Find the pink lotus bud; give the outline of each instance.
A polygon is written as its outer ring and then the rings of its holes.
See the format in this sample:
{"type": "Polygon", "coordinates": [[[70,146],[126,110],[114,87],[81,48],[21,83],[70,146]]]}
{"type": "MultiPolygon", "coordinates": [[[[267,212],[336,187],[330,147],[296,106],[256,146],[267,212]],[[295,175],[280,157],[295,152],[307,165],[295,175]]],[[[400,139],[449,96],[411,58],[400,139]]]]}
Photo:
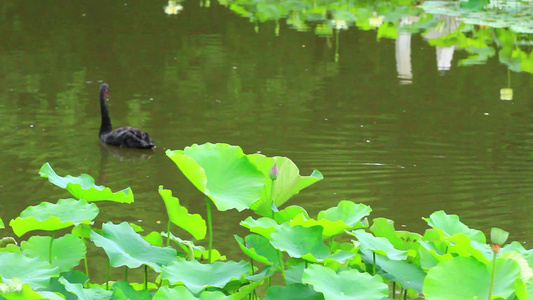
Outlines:
{"type": "Polygon", "coordinates": [[[276,164],[275,163],[271,169],[270,168],[269,175],[270,179],[274,181],[275,180],[276,180],[279,175],[279,170],[276,164]]]}

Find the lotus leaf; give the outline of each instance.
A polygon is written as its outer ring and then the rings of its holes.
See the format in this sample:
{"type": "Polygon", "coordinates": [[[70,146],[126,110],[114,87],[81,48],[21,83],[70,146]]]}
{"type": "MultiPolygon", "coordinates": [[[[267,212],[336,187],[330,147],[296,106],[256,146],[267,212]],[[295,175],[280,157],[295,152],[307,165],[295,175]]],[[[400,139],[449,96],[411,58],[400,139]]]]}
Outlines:
{"type": "Polygon", "coordinates": [[[320,212],[319,213],[317,218],[318,220],[325,219],[332,221],[342,221],[353,229],[360,226],[362,227],[364,225],[360,223],[363,218],[369,215],[372,210],[369,206],[362,204],[357,204],[351,201],[344,200],[339,202],[337,206],[328,209],[320,212]]]}
{"type": "Polygon", "coordinates": [[[272,233],[280,226],[277,222],[270,218],[262,217],[256,220],[251,217],[249,217],[239,223],[240,225],[247,228],[252,232],[257,233],[263,236],[268,239],[269,239],[272,233]]]}
{"type": "Polygon", "coordinates": [[[260,215],[265,216],[271,216],[271,211],[272,198],[277,208],[289,200],[294,195],[298,193],[303,189],[322,179],[323,175],[318,170],[314,170],[310,176],[301,176],[297,167],[289,158],[283,157],[269,157],[259,154],[248,155],[251,162],[254,163],[263,174],[265,178],[269,178],[269,172],[275,164],[280,172],[275,181],[267,180],[261,194],[261,200],[253,204],[251,209],[260,215]]]}
{"type": "Polygon", "coordinates": [[[191,234],[196,239],[202,239],[206,236],[206,232],[207,228],[205,220],[198,214],[189,214],[187,209],[185,207],[181,206],[178,198],[172,196],[172,190],[163,189],[163,186],[159,186],[159,193],[164,200],[168,215],[171,222],[185,230],[191,234]]]}
{"type": "Polygon", "coordinates": [[[325,296],[321,293],[317,293],[311,286],[298,283],[290,284],[286,286],[271,286],[268,290],[266,296],[263,300],[323,300],[325,296]]]}
{"type": "MultiPolygon", "coordinates": [[[[60,272],[65,272],[69,271],[79,264],[80,260],[85,257],[86,251],[86,247],[83,241],[77,237],[71,234],[67,234],[62,237],[55,239],[52,244],[52,259],[51,263],[53,267],[58,267],[60,272]]],[[[21,247],[24,255],[31,257],[38,257],[44,260],[48,260],[50,256],[50,248],[49,248],[51,237],[43,236],[32,236],[26,241],[21,243],[21,247]]]]}
{"type": "Polygon", "coordinates": [[[86,274],[76,270],[73,271],[60,273],[60,277],[53,277],[50,282],[49,286],[45,288],[45,290],[61,294],[68,300],[76,300],[78,297],[74,294],[66,290],[64,285],[59,282],[59,278],[65,278],[68,282],[73,283],[79,283],[83,285],[89,279],[86,274]]]}
{"type": "Polygon", "coordinates": [[[17,252],[12,253],[8,252],[0,252],[0,278],[5,283],[9,283],[10,279],[15,278],[19,278],[24,283],[29,284],[31,288],[36,289],[48,286],[51,278],[59,275],[58,267],[53,267],[45,260],[37,258],[30,258],[25,256],[21,253],[17,252]]]}
{"type": "MultiPolygon", "coordinates": [[[[179,239],[181,238],[175,236],[170,233],[170,239],[178,244],[187,255],[187,259],[195,259],[193,258],[202,259],[207,259],[208,255],[208,251],[203,246],[199,246],[195,245],[192,241],[185,240],[179,239]]],[[[226,260],[226,256],[222,256],[217,249],[212,249],[211,257],[211,261],[222,260],[226,260]]],[[[167,232],[161,232],[162,237],[167,237],[167,232]]]]}
{"type": "Polygon", "coordinates": [[[49,163],[45,163],[41,168],[39,172],[40,175],[49,179],[49,181],[55,185],[68,190],[76,199],[83,199],[87,201],[97,201],[106,200],[123,203],[130,203],[134,201],[133,193],[131,189],[127,188],[115,193],[114,193],[107,187],[95,185],[94,180],[90,175],[85,174],[75,177],[68,175],[64,177],[58,176],[49,163]]]}
{"type": "Polygon", "coordinates": [[[486,263],[492,259],[492,252],[491,247],[486,244],[473,241],[464,234],[458,233],[446,239],[448,243],[448,253],[455,253],[460,256],[472,256],[481,262],[486,263]]]}
{"type": "Polygon", "coordinates": [[[111,298],[113,292],[104,289],[100,287],[93,287],[89,289],[85,289],[82,284],[76,283],[70,283],[65,278],[59,278],[59,282],[63,284],[66,290],[74,294],[81,300],[106,300],[111,298]]]}
{"type": "Polygon", "coordinates": [[[2,219],[0,217],[0,229],[6,228],[5,227],[5,226],[2,219]]]}
{"type": "MultiPolygon", "coordinates": [[[[260,272],[256,274],[250,275],[244,277],[245,279],[259,283],[261,283],[264,278],[271,276],[278,270],[277,268],[278,264],[274,264],[276,265],[267,266],[260,272]]],[[[240,290],[242,291],[242,286],[240,290]]]]}
{"type": "MultiPolygon", "coordinates": [[[[428,271],[426,278],[424,282],[423,292],[426,298],[434,300],[463,299],[488,299],[491,277],[492,267],[492,263],[486,264],[478,261],[473,257],[458,256],[450,260],[441,262],[436,266],[428,271]]],[[[496,258],[496,271],[493,292],[492,291],[493,299],[502,298],[507,299],[515,290],[515,285],[520,276],[520,267],[516,261],[508,259],[496,258]]]]}
{"type": "Polygon", "coordinates": [[[126,266],[130,268],[136,268],[144,264],[153,268],[156,272],[160,272],[161,266],[167,264],[171,261],[175,260],[177,254],[176,250],[169,247],[161,247],[153,246],[145,240],[137,233],[133,229],[128,223],[124,222],[117,225],[107,222],[102,225],[102,236],[94,231],[91,232],[91,239],[95,245],[104,249],[109,258],[110,264],[112,267],[126,266]]]}
{"type": "Polygon", "coordinates": [[[324,229],[322,233],[324,237],[330,237],[338,234],[343,233],[348,229],[351,229],[351,226],[347,225],[341,220],[333,221],[324,218],[319,220],[310,219],[306,218],[302,213],[296,216],[289,222],[291,226],[301,225],[302,227],[320,226],[324,229]]]}
{"type": "Polygon", "coordinates": [[[284,223],[270,235],[270,242],[276,249],[287,252],[291,257],[298,258],[302,258],[313,262],[333,260],[343,263],[348,259],[354,256],[356,254],[346,251],[342,251],[333,255],[330,254],[328,246],[322,241],[322,234],[323,228],[320,226],[304,227],[299,225],[292,227],[287,223],[284,223]]]}
{"type": "Polygon", "coordinates": [[[20,279],[15,277],[8,284],[0,283],[0,297],[4,297],[1,299],[14,300],[32,300],[41,299],[58,300],[65,299],[60,296],[52,292],[44,291],[35,292],[29,285],[25,283],[23,284],[20,279]]]}
{"type": "Polygon", "coordinates": [[[294,205],[287,207],[280,211],[274,213],[274,218],[276,222],[280,224],[291,220],[292,219],[297,215],[302,214],[308,219],[310,218],[309,215],[306,210],[302,207],[294,205]]]}
{"type": "MultiPolygon", "coordinates": [[[[385,272],[380,273],[384,278],[400,283],[403,288],[408,289],[415,289],[418,293],[422,291],[424,281],[426,274],[421,268],[420,266],[401,260],[392,260],[381,254],[375,254],[375,261],[377,266],[385,272]]],[[[369,264],[373,264],[374,256],[371,250],[362,247],[360,250],[364,258],[369,264]]]]}
{"type": "Polygon", "coordinates": [[[223,144],[215,144],[208,143],[201,145],[195,144],[182,150],[167,150],[165,154],[173,160],[188,179],[203,193],[213,201],[218,210],[224,211],[233,208],[241,211],[250,207],[250,205],[260,199],[261,195],[266,179],[263,175],[248,158],[242,151],[240,147],[223,144]]]}
{"type": "Polygon", "coordinates": [[[313,264],[308,267],[303,273],[302,280],[304,283],[312,285],[315,290],[324,294],[325,299],[338,300],[350,299],[357,300],[380,300],[388,295],[388,287],[379,276],[372,276],[367,273],[360,273],[355,270],[342,271],[338,273],[329,268],[313,264]]]}
{"type": "Polygon", "coordinates": [[[183,286],[179,286],[171,288],[167,286],[158,289],[153,298],[153,300],[165,300],[169,299],[192,300],[200,299],[203,300],[215,300],[234,299],[230,296],[225,296],[222,292],[218,291],[206,291],[201,293],[199,297],[194,296],[187,288],[183,286]]]}
{"type": "Polygon", "coordinates": [[[250,234],[243,239],[235,234],[234,236],[244,254],[248,255],[252,259],[267,265],[277,264],[278,260],[278,252],[273,248],[268,239],[260,235],[250,234]]]}
{"type": "Polygon", "coordinates": [[[163,266],[162,273],[162,278],[168,279],[171,284],[183,283],[190,291],[196,294],[203,290],[204,288],[209,286],[222,288],[233,279],[241,279],[250,269],[250,264],[243,261],[237,263],[233,261],[223,262],[215,262],[211,264],[202,264],[197,261],[188,261],[180,257],[177,261],[173,261],[168,266],[163,266]]]}
{"type": "Polygon", "coordinates": [[[440,232],[442,237],[446,238],[458,233],[463,233],[472,240],[482,243],[486,243],[486,238],[482,231],[471,229],[461,222],[459,221],[459,217],[456,215],[449,215],[442,211],[438,211],[431,214],[429,218],[423,218],[428,224],[430,226],[436,229],[440,232]]]}
{"type": "Polygon", "coordinates": [[[356,230],[348,233],[356,237],[359,242],[367,248],[379,254],[384,255],[393,260],[403,260],[407,258],[407,251],[398,250],[394,247],[388,239],[380,237],[376,237],[371,234],[366,232],[363,230],[356,230]]]}
{"type": "Polygon", "coordinates": [[[295,265],[289,266],[285,272],[285,280],[287,285],[294,283],[302,283],[302,278],[303,272],[305,269],[305,263],[301,263],[295,265]]]}
{"type": "Polygon", "coordinates": [[[153,295],[147,290],[143,290],[137,291],[130,285],[126,282],[120,281],[113,284],[112,288],[113,292],[112,297],[113,300],[126,300],[130,299],[141,300],[151,300],[153,295]]]}
{"type": "Polygon", "coordinates": [[[161,235],[161,233],[153,231],[147,235],[143,237],[146,241],[147,241],[152,245],[162,247],[163,245],[163,239],[161,235]]]}
{"type": "Polygon", "coordinates": [[[84,200],[66,199],[61,199],[55,204],[44,202],[36,206],[31,206],[22,211],[20,216],[10,222],[10,226],[19,237],[29,231],[36,230],[46,230],[50,231],[65,228],[73,225],[84,224],[90,224],[92,220],[96,217],[99,211],[96,205],[92,203],[90,204],[84,200]]]}

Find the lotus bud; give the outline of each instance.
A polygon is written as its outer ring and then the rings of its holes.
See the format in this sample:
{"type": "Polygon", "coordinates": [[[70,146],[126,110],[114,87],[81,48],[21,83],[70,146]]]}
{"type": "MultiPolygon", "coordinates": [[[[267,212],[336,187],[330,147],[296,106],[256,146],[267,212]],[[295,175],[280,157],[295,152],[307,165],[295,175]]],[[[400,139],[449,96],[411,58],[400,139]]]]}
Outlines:
{"type": "Polygon", "coordinates": [[[513,89],[509,88],[502,88],[500,91],[500,99],[502,100],[506,100],[508,101],[513,99],[513,89]]]}
{"type": "Polygon", "coordinates": [[[270,179],[273,181],[277,179],[279,175],[279,170],[277,166],[277,164],[274,164],[272,168],[270,169],[269,174],[270,179]]]}
{"type": "Polygon", "coordinates": [[[497,228],[492,228],[491,231],[491,240],[493,244],[503,245],[507,240],[509,235],[509,233],[501,229],[497,228]]]}

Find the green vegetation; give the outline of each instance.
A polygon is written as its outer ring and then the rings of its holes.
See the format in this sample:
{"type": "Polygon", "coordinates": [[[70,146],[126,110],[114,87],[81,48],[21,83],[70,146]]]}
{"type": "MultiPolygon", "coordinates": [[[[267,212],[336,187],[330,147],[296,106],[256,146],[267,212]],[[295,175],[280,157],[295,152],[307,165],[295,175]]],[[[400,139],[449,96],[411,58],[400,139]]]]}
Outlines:
{"type": "Polygon", "coordinates": [[[34,235],[17,245],[13,238],[4,238],[0,247],[0,298],[9,299],[329,299],[402,299],[424,297],[428,299],[531,299],[533,292],[532,250],[525,250],[518,241],[505,245],[509,233],[496,228],[492,229],[490,246],[482,231],[469,228],[455,216],[439,211],[424,219],[430,227],[423,235],[395,229],[393,221],[383,218],[367,219],[372,210],[369,206],[343,200],[338,205],[319,212],[316,218],[311,217],[303,207],[295,205],[278,209],[294,195],[323,178],[321,173],[315,170],[310,176],[301,176],[295,164],[286,157],[267,157],[259,154],[245,155],[240,147],[208,143],[166,153],[193,184],[206,195],[207,221],[197,214],[190,214],[170,191],[159,186],[159,193],[166,205],[169,221],[163,231],[141,235],[139,226],[126,223],[104,223],[101,228],[92,227],[99,210],[94,201],[108,200],[121,203],[133,202],[133,192],[128,189],[115,193],[104,187],[94,185],[94,180],[86,174],[77,177],[57,175],[48,163],[41,168],[40,175],[48,178],[50,182],[70,192],[75,199],[62,199],[55,203],[44,202],[26,209],[8,224],[18,237],[33,230],[51,231],[51,236],[34,235]],[[214,230],[211,224],[211,201],[219,211],[252,209],[260,218],[249,217],[239,223],[252,233],[244,237],[234,236],[236,244],[250,261],[229,261],[212,246],[214,230]],[[101,247],[108,257],[108,267],[102,266],[99,271],[106,274],[106,283],[99,284],[90,279],[87,266],[87,248],[101,247]],[[208,249],[177,237],[172,232],[172,223],[188,232],[198,241],[208,236],[208,249]],[[144,281],[139,283],[128,281],[128,269],[144,270],[144,281]],[[108,278],[111,268],[124,268],[124,279],[108,278]],[[72,231],[56,238],[57,231],[70,227],[72,231]]]}

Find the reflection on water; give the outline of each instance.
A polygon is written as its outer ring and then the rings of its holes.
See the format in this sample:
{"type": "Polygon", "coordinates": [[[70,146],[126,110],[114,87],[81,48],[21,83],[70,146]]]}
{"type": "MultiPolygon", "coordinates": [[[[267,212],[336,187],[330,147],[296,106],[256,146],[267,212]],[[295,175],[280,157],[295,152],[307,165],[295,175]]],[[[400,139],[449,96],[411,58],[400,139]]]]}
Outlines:
{"type": "MultiPolygon", "coordinates": [[[[97,221],[138,222],[147,230],[163,231],[166,210],[156,190],[160,184],[172,190],[191,213],[205,213],[203,198],[164,154],[166,149],[181,149],[194,143],[223,142],[239,145],[247,152],[290,157],[305,175],[318,168],[326,178],[301,193],[287,204],[303,205],[312,215],[345,199],[372,205],[373,217],[384,216],[417,232],[426,226],[421,219],[440,209],[459,214],[468,225],[487,231],[493,226],[511,231],[511,238],[531,242],[533,227],[530,223],[533,191],[533,115],[529,49],[513,43],[523,36],[508,30],[460,24],[452,17],[425,14],[419,7],[395,9],[380,2],[359,2],[349,14],[331,16],[332,9],[311,12],[293,8],[285,21],[279,17],[280,11],[245,18],[216,3],[171,1],[166,5],[183,6],[178,15],[166,15],[161,2],[107,3],[99,1],[69,3],[59,8],[40,3],[28,7],[14,1],[0,2],[0,32],[6,42],[0,44],[0,147],[0,215],[5,221],[15,217],[26,206],[70,196],[37,176],[40,165],[49,161],[60,175],[88,173],[115,191],[130,186],[135,194],[135,203],[129,205],[99,204],[101,211],[97,221]],[[101,146],[97,137],[100,120],[97,89],[103,80],[113,87],[109,104],[113,125],[133,125],[149,132],[159,147],[150,152],[101,146]],[[514,91],[511,101],[500,101],[500,89],[509,88],[514,91]]],[[[215,247],[227,253],[233,250],[227,243],[227,234],[247,231],[237,226],[242,214],[227,212],[214,215],[215,247]]]]}

